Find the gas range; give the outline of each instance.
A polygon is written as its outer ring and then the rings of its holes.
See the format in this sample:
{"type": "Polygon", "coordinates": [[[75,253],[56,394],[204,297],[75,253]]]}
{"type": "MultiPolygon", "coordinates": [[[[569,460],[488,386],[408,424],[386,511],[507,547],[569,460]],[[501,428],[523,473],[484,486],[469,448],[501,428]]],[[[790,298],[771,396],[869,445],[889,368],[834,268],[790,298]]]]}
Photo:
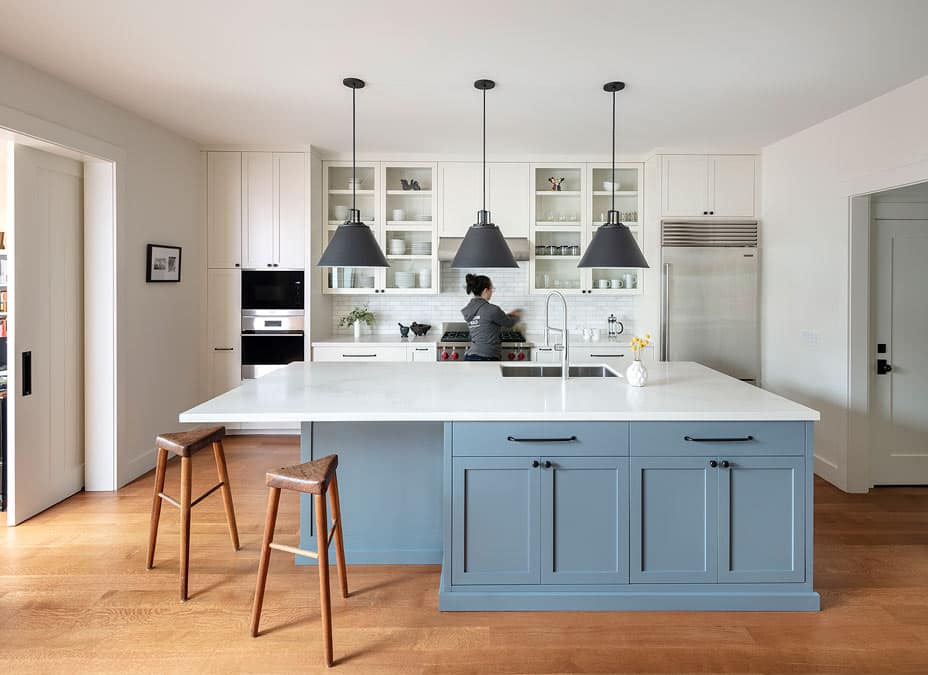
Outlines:
{"type": "MultiPolygon", "coordinates": [[[[466,322],[451,322],[442,324],[442,336],[437,345],[437,361],[463,361],[466,352],[471,343],[469,331],[466,322]]],[[[507,329],[503,329],[501,333],[501,361],[531,361],[531,356],[533,344],[526,341],[525,337],[520,331],[507,329]]]]}

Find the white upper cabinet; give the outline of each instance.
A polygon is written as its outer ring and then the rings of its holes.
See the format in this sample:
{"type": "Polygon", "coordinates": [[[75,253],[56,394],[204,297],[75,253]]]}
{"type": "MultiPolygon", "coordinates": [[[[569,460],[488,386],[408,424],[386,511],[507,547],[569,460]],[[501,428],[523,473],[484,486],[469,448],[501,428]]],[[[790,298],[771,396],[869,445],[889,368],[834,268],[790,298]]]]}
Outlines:
{"type": "Polygon", "coordinates": [[[712,200],[709,205],[710,215],[725,217],[755,217],[756,188],[755,156],[730,155],[709,157],[709,194],[712,200]]]}
{"type": "Polygon", "coordinates": [[[678,156],[664,156],[662,162],[662,215],[666,217],[708,215],[708,166],[707,157],[700,155],[680,155],[678,156]]]}
{"type": "Polygon", "coordinates": [[[257,268],[272,267],[275,261],[274,230],[274,205],[273,156],[268,152],[245,152],[242,156],[242,165],[244,204],[244,220],[242,228],[243,265],[248,268],[257,268]]]}
{"type": "Polygon", "coordinates": [[[662,217],[753,218],[756,213],[756,157],[749,155],[667,155],[662,157],[662,217]]]}
{"type": "Polygon", "coordinates": [[[276,262],[283,268],[303,269],[305,265],[306,242],[307,184],[305,157],[303,153],[275,153],[273,157],[275,194],[274,207],[276,262]]]}
{"type": "Polygon", "coordinates": [[[441,188],[439,209],[441,213],[439,235],[445,237],[464,237],[468,228],[476,222],[477,210],[481,208],[482,196],[482,168],[479,162],[446,162],[438,164],[439,180],[441,188]]]}
{"type": "Polygon", "coordinates": [[[209,152],[207,158],[207,230],[208,268],[236,268],[241,266],[242,196],[242,161],[240,152],[209,152]]]}
{"type": "Polygon", "coordinates": [[[244,152],[242,156],[242,167],[244,203],[244,217],[242,225],[243,267],[255,269],[280,267],[302,269],[305,263],[306,185],[305,161],[303,153],[244,152]]]}
{"type": "Polygon", "coordinates": [[[530,229],[532,189],[531,174],[531,166],[526,163],[488,163],[487,168],[487,206],[491,213],[491,219],[501,230],[505,237],[528,237],[530,229]]]}

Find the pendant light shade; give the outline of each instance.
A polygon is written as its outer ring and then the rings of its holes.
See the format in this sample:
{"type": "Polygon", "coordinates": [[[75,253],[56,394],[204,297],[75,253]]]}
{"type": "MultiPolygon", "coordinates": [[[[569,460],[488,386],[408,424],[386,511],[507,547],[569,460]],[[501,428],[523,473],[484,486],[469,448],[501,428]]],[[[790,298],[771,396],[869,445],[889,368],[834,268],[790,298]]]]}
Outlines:
{"type": "Polygon", "coordinates": [[[352,91],[352,207],[345,222],[336,229],[317,265],[321,267],[389,267],[389,264],[372,231],[361,219],[360,212],[356,205],[356,191],[357,187],[356,170],[356,133],[355,92],[365,86],[365,82],[357,78],[345,78],[342,83],[352,91]]]}
{"type": "Polygon", "coordinates": [[[495,81],[483,79],[474,83],[475,88],[483,92],[483,208],[478,211],[476,223],[469,228],[451,264],[451,268],[517,268],[518,264],[499,228],[490,221],[490,213],[486,209],[486,91],[495,87],[495,81]]]}
{"type": "Polygon", "coordinates": [[[612,183],[613,187],[612,202],[607,221],[597,229],[578,265],[581,268],[648,268],[649,266],[634,236],[627,226],[619,222],[619,215],[615,208],[615,111],[616,93],[625,87],[624,82],[609,82],[604,85],[604,90],[612,94],[613,103],[612,118],[612,183]]]}

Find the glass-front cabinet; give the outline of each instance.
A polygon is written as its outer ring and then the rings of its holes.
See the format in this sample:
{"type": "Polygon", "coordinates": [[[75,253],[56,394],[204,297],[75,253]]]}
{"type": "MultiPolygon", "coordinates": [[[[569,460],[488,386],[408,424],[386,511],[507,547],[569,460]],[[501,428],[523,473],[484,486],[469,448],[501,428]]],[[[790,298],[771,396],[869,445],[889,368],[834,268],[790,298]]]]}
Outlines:
{"type": "MultiPolygon", "coordinates": [[[[402,294],[428,294],[438,292],[436,221],[436,191],[434,185],[436,166],[430,163],[397,163],[361,162],[357,168],[357,203],[363,221],[371,227],[390,264],[389,268],[331,268],[326,271],[326,294],[362,294],[379,293],[402,294]]],[[[352,170],[350,162],[328,161],[323,163],[326,243],[347,217],[352,198],[352,170]]]]}
{"type": "Polygon", "coordinates": [[[532,292],[545,293],[556,290],[566,293],[595,294],[639,294],[642,290],[640,269],[582,269],[577,266],[596,230],[606,220],[614,191],[616,210],[620,212],[620,221],[629,226],[641,245],[640,221],[643,205],[641,186],[643,165],[634,163],[617,164],[614,181],[610,164],[533,164],[534,194],[532,220],[532,292]]]}

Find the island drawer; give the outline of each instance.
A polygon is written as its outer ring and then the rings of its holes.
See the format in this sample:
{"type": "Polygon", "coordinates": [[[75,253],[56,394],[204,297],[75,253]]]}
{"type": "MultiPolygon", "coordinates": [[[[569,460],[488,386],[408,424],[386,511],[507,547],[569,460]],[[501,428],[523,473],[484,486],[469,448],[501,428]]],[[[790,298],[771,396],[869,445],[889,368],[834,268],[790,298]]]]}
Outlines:
{"type": "Polygon", "coordinates": [[[452,426],[452,454],[458,456],[619,456],[628,455],[628,424],[624,422],[454,422],[452,426]]]}
{"type": "Polygon", "coordinates": [[[755,455],[759,456],[780,455],[803,455],[805,451],[805,423],[801,422],[635,422],[630,424],[629,447],[631,456],[690,456],[755,455]]]}

